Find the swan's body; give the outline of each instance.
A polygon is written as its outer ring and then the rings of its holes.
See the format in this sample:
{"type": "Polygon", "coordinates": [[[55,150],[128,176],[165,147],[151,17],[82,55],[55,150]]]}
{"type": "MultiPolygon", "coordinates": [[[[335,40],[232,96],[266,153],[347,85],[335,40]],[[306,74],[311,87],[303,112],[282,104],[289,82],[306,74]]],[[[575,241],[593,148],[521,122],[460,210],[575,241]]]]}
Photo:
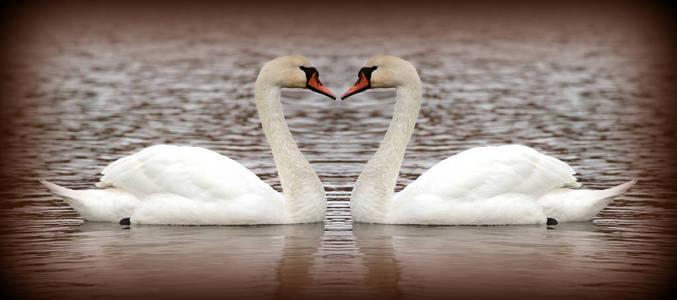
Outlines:
{"type": "Polygon", "coordinates": [[[50,183],[45,184],[54,192],[66,198],[68,203],[87,221],[118,221],[122,218],[128,217],[135,222],[149,224],[221,224],[225,221],[234,224],[275,224],[286,223],[284,212],[284,197],[246,168],[232,159],[204,148],[166,145],[155,145],[113,162],[102,171],[103,176],[97,185],[101,187],[113,187],[100,190],[91,190],[77,191],[56,187],[50,183]]]}
{"type": "Polygon", "coordinates": [[[414,66],[399,58],[387,56],[371,58],[360,72],[358,80],[343,98],[370,88],[396,87],[398,96],[392,121],[379,148],[358,178],[351,197],[351,209],[354,220],[364,222],[398,224],[463,225],[537,224],[546,222],[547,218],[553,218],[561,222],[591,220],[611,201],[611,197],[621,194],[634,184],[634,180],[606,190],[574,190],[566,187],[578,187],[573,169],[563,162],[526,146],[512,145],[473,148],[450,157],[438,163],[397,194],[393,193],[400,167],[410,138],[414,128],[422,97],[420,80],[414,66]]]}
{"type": "Polygon", "coordinates": [[[323,187],[315,172],[299,150],[285,122],[279,97],[281,87],[309,88],[333,96],[318,80],[317,72],[304,57],[280,57],[266,64],[257,78],[255,95],[262,126],[271,147],[283,188],[283,194],[276,191],[248,169],[230,158],[200,147],[162,145],[152,146],[113,162],[102,171],[103,176],[97,186],[106,188],[79,191],[68,189],[46,181],[42,181],[51,191],[63,197],[85,220],[115,222],[127,217],[136,224],[230,225],[307,223],[323,221],[325,215],[326,199],[323,187]]]}

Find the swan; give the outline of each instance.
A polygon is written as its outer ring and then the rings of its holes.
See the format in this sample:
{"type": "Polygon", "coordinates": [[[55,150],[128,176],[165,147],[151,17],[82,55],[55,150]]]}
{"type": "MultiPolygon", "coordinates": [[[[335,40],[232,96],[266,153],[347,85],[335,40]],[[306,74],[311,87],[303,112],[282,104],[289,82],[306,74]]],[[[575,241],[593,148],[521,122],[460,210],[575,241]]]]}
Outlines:
{"type": "Polygon", "coordinates": [[[314,170],[299,150],[285,121],[280,100],[281,88],[306,88],[335,99],[334,95],[320,82],[318,70],[305,58],[300,56],[286,56],[271,60],[262,67],[255,83],[255,102],[265,135],[271,148],[274,160],[281,182],[283,192],[279,193],[252,172],[234,160],[210,150],[199,147],[164,145],[151,146],[131,155],[118,159],[103,169],[100,181],[97,185],[106,189],[72,190],[41,179],[41,182],[54,193],[62,197],[87,221],[119,222],[123,224],[212,225],[283,224],[321,222],[325,217],[326,198],[323,186],[314,170]]]}
{"type": "Polygon", "coordinates": [[[353,219],[358,222],[398,224],[451,225],[470,225],[555,224],[559,222],[592,220],[611,200],[613,196],[620,195],[636,182],[636,179],[605,190],[570,189],[581,185],[574,178],[575,171],[564,162],[523,145],[506,145],[471,148],[441,161],[425,172],[401,191],[394,194],[395,185],[408,142],[414,129],[422,97],[422,89],[420,79],[414,66],[401,58],[390,56],[377,56],[370,59],[358,73],[358,81],[342,96],[342,100],[371,88],[396,88],[397,98],[391,123],[376,153],[368,162],[355,183],[350,200],[353,219]]]}

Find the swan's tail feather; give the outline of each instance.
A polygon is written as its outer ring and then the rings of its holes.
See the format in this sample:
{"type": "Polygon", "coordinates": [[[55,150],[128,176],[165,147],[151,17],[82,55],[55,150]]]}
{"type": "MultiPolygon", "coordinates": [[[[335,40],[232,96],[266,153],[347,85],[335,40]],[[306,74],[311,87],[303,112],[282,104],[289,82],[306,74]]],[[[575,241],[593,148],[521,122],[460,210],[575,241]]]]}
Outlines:
{"type": "Polygon", "coordinates": [[[63,187],[43,179],[40,179],[39,182],[47,187],[53,193],[63,197],[69,200],[77,200],[77,197],[79,192],[74,190],[63,187]]]}
{"type": "Polygon", "coordinates": [[[600,191],[599,190],[600,196],[601,196],[605,197],[603,198],[609,198],[622,194],[627,191],[630,187],[637,183],[637,179],[633,179],[629,181],[614,187],[600,191]]]}
{"type": "Polygon", "coordinates": [[[638,181],[635,179],[632,180],[614,187],[610,188],[604,190],[592,191],[592,200],[593,202],[590,214],[584,219],[591,220],[602,210],[610,203],[614,200],[614,197],[622,194],[628,190],[632,186],[638,181]]]}
{"type": "Polygon", "coordinates": [[[117,189],[85,190],[74,190],[66,188],[42,179],[40,179],[40,183],[46,186],[50,191],[59,196],[63,197],[65,202],[69,204],[80,216],[89,221],[101,221],[116,222],[124,216],[129,216],[138,203],[138,199],[132,194],[117,189]]]}
{"type": "Polygon", "coordinates": [[[603,190],[593,190],[579,189],[575,190],[564,188],[556,189],[540,198],[539,202],[547,216],[554,218],[561,222],[578,221],[590,221],[603,209],[614,200],[614,197],[623,194],[638,181],[634,179],[627,182],[611,188],[603,190]]]}
{"type": "Polygon", "coordinates": [[[43,179],[38,180],[44,185],[52,192],[57,195],[63,197],[65,202],[69,204],[71,207],[77,211],[79,215],[86,219],[89,214],[85,199],[82,191],[78,191],[66,188],[53,183],[43,179]]]}

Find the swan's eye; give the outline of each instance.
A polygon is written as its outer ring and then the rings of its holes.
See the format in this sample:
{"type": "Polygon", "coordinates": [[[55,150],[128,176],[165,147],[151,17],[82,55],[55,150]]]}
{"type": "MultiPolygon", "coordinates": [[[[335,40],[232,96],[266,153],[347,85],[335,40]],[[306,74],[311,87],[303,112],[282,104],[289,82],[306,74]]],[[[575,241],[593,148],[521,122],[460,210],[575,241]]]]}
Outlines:
{"type": "Polygon", "coordinates": [[[368,81],[369,80],[371,79],[372,72],[377,69],[377,66],[374,66],[370,67],[365,67],[361,68],[358,74],[358,77],[360,73],[364,74],[364,75],[368,81]]]}
{"type": "Polygon", "coordinates": [[[345,99],[350,96],[361,92],[371,88],[372,87],[371,82],[371,76],[373,71],[377,69],[377,66],[370,67],[362,67],[358,73],[358,78],[351,88],[343,94],[342,99],[345,99]]]}
{"type": "Polygon", "coordinates": [[[319,78],[319,73],[315,67],[308,67],[300,66],[299,68],[303,71],[305,72],[306,78],[308,82],[311,78],[312,78],[314,74],[317,74],[319,78]]]}
{"type": "Polygon", "coordinates": [[[319,73],[316,68],[312,67],[308,67],[300,66],[299,68],[305,72],[306,76],[306,88],[319,93],[327,96],[335,100],[336,98],[331,91],[326,88],[319,78],[319,73]]]}

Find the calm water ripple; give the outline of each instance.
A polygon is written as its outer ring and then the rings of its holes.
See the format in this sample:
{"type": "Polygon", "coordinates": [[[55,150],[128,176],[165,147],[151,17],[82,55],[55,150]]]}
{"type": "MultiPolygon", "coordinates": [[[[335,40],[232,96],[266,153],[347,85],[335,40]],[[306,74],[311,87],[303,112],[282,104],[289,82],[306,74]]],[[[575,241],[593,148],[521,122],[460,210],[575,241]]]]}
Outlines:
{"type": "Polygon", "coordinates": [[[7,282],[19,292],[39,298],[154,297],[318,297],[446,298],[453,295],[520,297],[527,296],[574,297],[645,297],[647,292],[666,288],[675,261],[672,222],[677,216],[670,178],[674,169],[671,144],[676,134],[669,129],[671,107],[662,102],[675,76],[645,32],[621,13],[599,19],[594,11],[585,15],[545,20],[504,17],[488,23],[469,16],[430,13],[424,18],[392,18],[382,26],[365,28],[362,14],[352,15],[347,23],[331,17],[312,26],[299,26],[300,18],[252,18],[229,12],[182,15],[182,22],[169,22],[164,14],[139,20],[133,15],[60,13],[35,24],[33,35],[17,43],[12,49],[21,55],[3,73],[2,86],[11,92],[12,131],[5,136],[10,159],[1,166],[13,176],[2,193],[0,217],[7,223],[1,247],[7,282]],[[328,87],[337,92],[345,90],[364,61],[372,55],[386,53],[404,57],[416,64],[424,84],[424,97],[417,127],[408,149],[397,186],[398,191],[438,161],[470,147],[510,143],[526,144],[573,165],[586,188],[606,188],[636,177],[641,182],[610,205],[593,222],[562,224],[551,230],[541,226],[475,227],[389,226],[352,223],[348,199],[355,179],[378,145],[392,114],[394,91],[371,91],[342,102],[332,102],[310,92],[285,90],[282,97],[287,120],[296,140],[321,177],[328,195],[328,213],[324,224],[241,227],[120,226],[116,224],[83,222],[71,208],[36,182],[41,177],[74,189],[92,188],[102,168],[116,159],[157,143],[203,146],[237,160],[280,191],[280,183],[253,103],[253,86],[259,66],[272,57],[300,52],[314,61],[328,87]],[[331,38],[319,38],[321,31],[331,32],[331,38]]]}

